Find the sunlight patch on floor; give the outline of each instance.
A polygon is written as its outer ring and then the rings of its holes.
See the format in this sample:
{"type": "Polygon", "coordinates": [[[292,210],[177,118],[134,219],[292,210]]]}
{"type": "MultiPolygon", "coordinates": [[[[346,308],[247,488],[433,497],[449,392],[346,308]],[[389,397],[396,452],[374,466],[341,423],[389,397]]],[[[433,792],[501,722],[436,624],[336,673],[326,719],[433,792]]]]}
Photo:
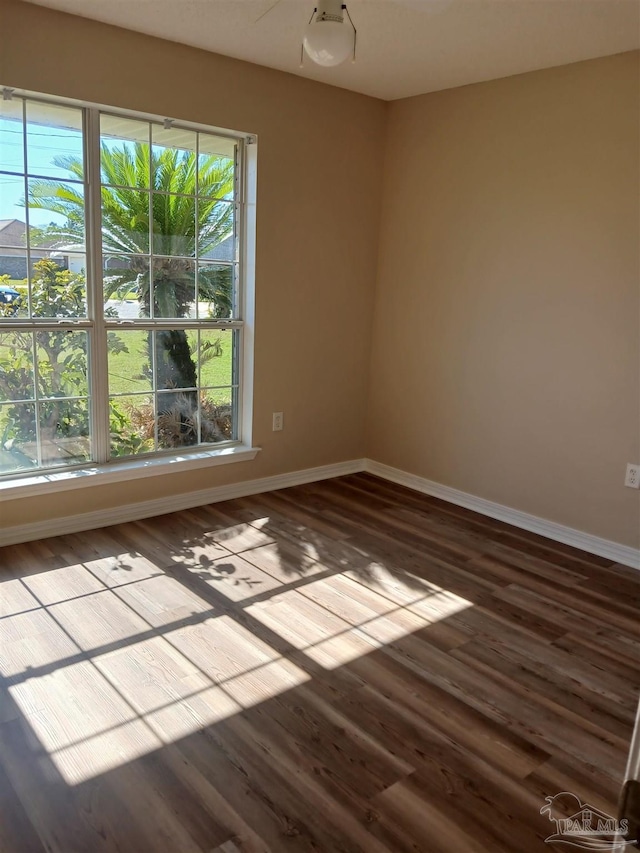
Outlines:
{"type": "Polygon", "coordinates": [[[163,570],[157,565],[146,558],[137,554],[124,553],[111,555],[98,559],[85,561],[83,565],[99,580],[106,586],[112,588],[117,586],[157,575],[163,574],[163,570]]]}
{"type": "Polygon", "coordinates": [[[100,733],[84,741],[49,754],[50,758],[65,781],[71,785],[75,785],[114,769],[162,747],[164,743],[143,720],[134,720],[115,729],[100,733]]]}
{"type": "Polygon", "coordinates": [[[10,694],[24,713],[28,714],[30,722],[44,748],[50,753],[96,735],[107,729],[130,721],[137,716],[128,703],[90,661],[82,662],[61,668],[38,678],[32,678],[9,688],[10,694]]]}
{"type": "Polygon", "coordinates": [[[51,665],[74,655],[79,651],[77,646],[44,609],[39,608],[3,618],[0,622],[0,675],[7,677],[13,676],[33,668],[51,665]]]}
{"type": "Polygon", "coordinates": [[[308,681],[311,676],[229,617],[220,617],[133,643],[90,659],[57,668],[38,677],[29,677],[10,687],[8,691],[30,726],[41,747],[43,761],[48,756],[67,783],[75,785],[206,728],[308,681]]]}
{"type": "Polygon", "coordinates": [[[316,561],[320,554],[312,543],[302,550],[286,540],[275,544],[261,527],[237,524],[204,536],[202,545],[192,545],[171,559],[182,564],[184,576],[173,576],[138,554],[118,554],[2,582],[0,601],[0,674],[9,680],[9,694],[29,724],[42,762],[51,761],[68,785],[78,784],[221,722],[312,680],[315,667],[332,670],[424,629],[473,605],[467,600],[407,572],[362,559],[362,565],[354,565],[337,545],[332,558],[346,563],[344,572],[336,571],[335,563],[316,561]],[[239,555],[212,541],[214,536],[231,548],[250,545],[239,555]]]}
{"type": "Polygon", "coordinates": [[[114,589],[116,597],[147,623],[147,627],[159,627],[192,617],[214,612],[213,606],[187,588],[177,579],[168,575],[158,575],[114,589]]]}
{"type": "Polygon", "coordinates": [[[48,570],[22,578],[24,584],[37,599],[39,603],[45,605],[57,603],[100,591],[105,589],[104,585],[80,563],[75,565],[48,570]]]}
{"type": "Polygon", "coordinates": [[[175,701],[165,707],[144,715],[145,720],[150,728],[165,745],[179,740],[235,715],[243,710],[242,706],[232,698],[223,687],[209,686],[187,698],[175,701]]]}
{"type": "Polygon", "coordinates": [[[310,676],[302,669],[292,663],[284,657],[229,680],[224,685],[224,690],[245,708],[249,708],[296,687],[310,680],[310,676]]]}
{"type": "Polygon", "coordinates": [[[325,669],[334,669],[376,649],[428,627],[471,606],[472,602],[443,589],[412,599],[412,604],[407,607],[386,598],[343,576],[336,576],[311,583],[297,590],[289,590],[269,600],[248,607],[246,611],[325,669]],[[357,596],[365,600],[356,601],[357,596]]]}
{"type": "Polygon", "coordinates": [[[0,593],[0,619],[16,615],[40,607],[39,603],[24,585],[20,579],[10,579],[2,582],[0,593]]]}

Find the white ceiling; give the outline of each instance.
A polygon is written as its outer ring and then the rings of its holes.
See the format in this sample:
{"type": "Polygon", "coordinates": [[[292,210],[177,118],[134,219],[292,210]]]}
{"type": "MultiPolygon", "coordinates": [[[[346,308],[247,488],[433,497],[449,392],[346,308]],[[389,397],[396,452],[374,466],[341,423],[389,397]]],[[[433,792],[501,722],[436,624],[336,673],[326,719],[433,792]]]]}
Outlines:
{"type": "Polygon", "coordinates": [[[358,32],[357,61],[335,68],[319,68],[306,58],[303,69],[299,67],[301,36],[315,5],[311,0],[98,0],[28,0],[43,5],[212,51],[388,100],[424,93],[634,49],[640,47],[640,0],[349,0],[348,7],[358,32]]]}

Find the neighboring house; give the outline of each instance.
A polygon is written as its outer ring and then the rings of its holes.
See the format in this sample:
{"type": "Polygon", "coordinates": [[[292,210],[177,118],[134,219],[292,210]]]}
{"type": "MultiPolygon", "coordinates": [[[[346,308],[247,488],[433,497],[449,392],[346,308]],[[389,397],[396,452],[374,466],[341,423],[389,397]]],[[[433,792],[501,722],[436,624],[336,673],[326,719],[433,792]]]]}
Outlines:
{"type": "MultiPolygon", "coordinates": [[[[27,275],[26,230],[26,223],[16,219],[2,219],[0,223],[0,275],[9,275],[11,279],[18,280],[25,279],[27,275]]],[[[32,264],[41,259],[49,256],[49,250],[45,247],[40,248],[31,248],[30,255],[32,264]]]]}
{"type": "Polygon", "coordinates": [[[234,235],[232,234],[212,249],[201,257],[207,260],[217,260],[229,262],[235,260],[235,242],[234,235]]]}
{"type": "Polygon", "coordinates": [[[18,219],[0,219],[0,254],[11,256],[19,256],[24,254],[26,243],[26,224],[18,219]]]}

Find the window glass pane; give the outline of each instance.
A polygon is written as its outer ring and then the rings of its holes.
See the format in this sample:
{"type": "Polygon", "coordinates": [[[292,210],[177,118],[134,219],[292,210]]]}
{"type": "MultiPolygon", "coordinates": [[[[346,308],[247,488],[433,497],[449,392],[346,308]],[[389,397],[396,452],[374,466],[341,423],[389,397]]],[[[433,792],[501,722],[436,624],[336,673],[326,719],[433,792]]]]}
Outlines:
{"type": "Polygon", "coordinates": [[[29,179],[28,185],[29,199],[29,207],[30,241],[32,246],[44,248],[54,251],[85,253],[85,212],[84,189],[82,183],[66,182],[42,179],[29,179]]]}
{"type": "Polygon", "coordinates": [[[110,402],[110,420],[111,456],[128,456],[154,452],[156,447],[155,438],[156,421],[153,395],[133,395],[127,396],[111,397],[110,402]]]}
{"type": "Polygon", "coordinates": [[[27,125],[27,165],[29,174],[60,178],[66,178],[72,175],[81,180],[84,174],[83,155],[82,110],[28,100],[26,105],[27,125]]]}
{"type": "MultiPolygon", "coordinates": [[[[26,246],[27,242],[26,210],[24,205],[25,189],[24,178],[0,174],[0,319],[15,316],[25,317],[28,313],[27,285],[28,269],[26,246]]],[[[13,102],[0,101],[0,105],[13,102]]]]}
{"type": "Polygon", "coordinates": [[[153,288],[154,318],[192,318],[196,316],[195,294],[196,280],[196,266],[195,261],[181,258],[163,258],[153,257],[153,288]]]}
{"type": "Polygon", "coordinates": [[[22,173],[24,171],[23,102],[21,98],[15,97],[9,101],[0,100],[0,170],[22,173]]]}
{"type": "MultiPolygon", "coordinates": [[[[86,280],[86,265],[87,267],[86,255],[73,252],[64,247],[52,248],[48,253],[48,259],[54,262],[61,271],[66,271],[75,276],[81,277],[84,283],[86,280]]],[[[33,257],[36,252],[32,251],[32,262],[33,257]]]]}
{"type": "Polygon", "coordinates": [[[233,200],[234,194],[234,182],[235,154],[236,144],[234,140],[203,133],[199,133],[198,181],[199,193],[211,197],[233,200]]]}
{"type": "Polygon", "coordinates": [[[233,203],[206,199],[200,199],[198,206],[198,221],[199,225],[198,242],[198,254],[201,259],[208,260],[235,261],[237,257],[235,234],[235,207],[233,203]]]}
{"type": "Polygon", "coordinates": [[[25,318],[28,314],[27,255],[24,251],[0,248],[0,320],[5,320],[14,317],[25,318]]]}
{"type": "Polygon", "coordinates": [[[87,317],[86,297],[86,279],[84,273],[86,263],[84,256],[59,254],[54,256],[32,261],[31,278],[31,308],[33,317],[70,318],[87,317]],[[82,270],[78,272],[72,271],[71,267],[82,270]]]}
{"type": "Polygon", "coordinates": [[[0,403],[23,400],[31,400],[35,397],[34,380],[32,334],[28,332],[5,332],[0,335],[0,403]]]}
{"type": "Polygon", "coordinates": [[[116,334],[129,351],[113,353],[109,355],[109,377],[111,397],[112,451],[115,455],[151,452],[156,428],[158,447],[162,449],[191,446],[203,442],[228,440],[232,436],[233,389],[229,387],[215,388],[200,394],[196,389],[198,371],[203,382],[219,385],[230,382],[233,375],[233,331],[204,332],[177,330],[157,332],[126,330],[116,334]],[[156,391],[154,404],[152,395],[126,393],[150,388],[152,384],[156,391]],[[153,364],[153,384],[150,377],[149,364],[153,364]],[[188,361],[181,360],[179,353],[188,354],[188,361]],[[118,425],[119,437],[113,434],[116,430],[114,425],[118,425]]]}
{"type": "Polygon", "coordinates": [[[198,444],[198,431],[199,416],[198,395],[195,391],[161,392],[157,394],[157,416],[158,444],[159,448],[164,449],[193,446],[198,444]]]}
{"type": "Polygon", "coordinates": [[[197,385],[197,358],[187,333],[184,329],[173,329],[152,332],[150,343],[154,369],[155,388],[160,391],[165,390],[171,391],[176,390],[179,394],[179,389],[194,389],[197,385]]]}
{"type": "Polygon", "coordinates": [[[148,317],[150,301],[149,286],[149,256],[133,255],[103,255],[103,283],[105,314],[107,318],[135,319],[141,317],[148,317]]]}
{"type": "Polygon", "coordinates": [[[234,331],[205,331],[176,329],[159,331],[127,330],[115,332],[121,346],[126,346],[128,352],[116,351],[109,354],[109,379],[111,399],[112,451],[115,456],[151,452],[156,438],[160,450],[228,440],[233,437],[234,390],[231,386],[234,374],[234,331]],[[201,385],[220,386],[197,391],[198,379],[201,385]],[[146,389],[153,390],[153,394],[143,393],[146,389]]]}
{"type": "Polygon", "coordinates": [[[0,473],[6,473],[38,467],[46,468],[83,462],[90,458],[89,421],[88,400],[81,399],[53,401],[7,404],[0,405],[0,473]]]}
{"type": "Polygon", "coordinates": [[[108,343],[108,357],[109,391],[112,395],[150,392],[153,387],[152,367],[150,362],[149,339],[149,332],[142,330],[121,330],[109,332],[108,343]]]}
{"type": "Polygon", "coordinates": [[[202,394],[205,396],[217,406],[231,406],[233,398],[233,387],[226,388],[208,389],[202,394]]]}
{"type": "Polygon", "coordinates": [[[90,459],[90,438],[87,357],[88,334],[84,331],[57,330],[34,332],[8,332],[0,335],[0,472],[32,467],[47,467],[72,464],[90,459]],[[36,355],[35,365],[33,359],[34,343],[36,355]]]}
{"type": "Polygon", "coordinates": [[[102,213],[102,234],[103,250],[104,254],[117,253],[149,253],[149,210],[150,196],[148,192],[131,189],[121,189],[109,187],[102,187],[101,209],[102,213]]]}
{"type": "Polygon", "coordinates": [[[198,318],[203,319],[223,319],[232,317],[236,314],[235,305],[236,300],[235,271],[234,266],[228,264],[206,263],[198,263],[198,318]]]}
{"type": "Polygon", "coordinates": [[[158,444],[160,448],[168,448],[190,446],[198,443],[197,353],[194,347],[194,341],[185,329],[153,332],[155,386],[158,392],[156,401],[158,444]]]}
{"type": "Polygon", "coordinates": [[[150,173],[149,150],[149,123],[101,113],[100,121],[101,141],[101,178],[103,183],[131,187],[149,187],[150,173]]]}
{"type": "Polygon", "coordinates": [[[153,221],[153,250],[155,254],[163,255],[193,257],[196,250],[196,200],[191,196],[169,195],[154,193],[152,199],[153,221]]]}
{"type": "Polygon", "coordinates": [[[201,442],[206,443],[232,440],[235,436],[233,421],[233,413],[234,407],[233,402],[234,388],[207,390],[202,392],[200,400],[201,404],[201,442]]]}
{"type": "Polygon", "coordinates": [[[0,475],[22,471],[36,467],[38,463],[36,416],[35,403],[23,403],[0,404],[0,475]]]}
{"type": "Polygon", "coordinates": [[[213,387],[230,386],[233,382],[233,337],[236,333],[232,330],[210,330],[190,333],[193,337],[193,348],[199,345],[197,353],[198,357],[200,387],[213,387]]]}
{"type": "Polygon", "coordinates": [[[83,331],[56,330],[36,332],[36,351],[39,397],[79,397],[88,395],[88,378],[87,333],[83,331]]]}
{"type": "Polygon", "coordinates": [[[90,459],[91,453],[89,434],[89,404],[87,398],[71,400],[51,400],[38,403],[41,463],[43,467],[75,464],[90,459]]]}
{"type": "Polygon", "coordinates": [[[156,191],[167,193],[175,193],[195,195],[196,191],[196,133],[192,131],[176,128],[165,129],[162,125],[152,124],[152,160],[153,186],[156,191]]]}
{"type": "Polygon", "coordinates": [[[23,248],[27,245],[26,234],[25,182],[23,177],[0,174],[0,247],[23,248]]]}

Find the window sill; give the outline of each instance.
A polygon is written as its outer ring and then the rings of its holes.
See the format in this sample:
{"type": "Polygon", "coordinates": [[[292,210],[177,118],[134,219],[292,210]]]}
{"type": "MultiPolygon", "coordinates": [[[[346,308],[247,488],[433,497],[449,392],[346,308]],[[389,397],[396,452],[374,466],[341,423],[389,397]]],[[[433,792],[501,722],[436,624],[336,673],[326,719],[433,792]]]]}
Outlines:
{"type": "Polygon", "coordinates": [[[0,502],[10,500],[98,485],[113,483],[191,470],[200,468],[253,460],[261,448],[238,445],[230,447],[197,452],[189,454],[158,457],[147,459],[135,459],[61,472],[42,473],[17,479],[0,482],[0,502]]]}

